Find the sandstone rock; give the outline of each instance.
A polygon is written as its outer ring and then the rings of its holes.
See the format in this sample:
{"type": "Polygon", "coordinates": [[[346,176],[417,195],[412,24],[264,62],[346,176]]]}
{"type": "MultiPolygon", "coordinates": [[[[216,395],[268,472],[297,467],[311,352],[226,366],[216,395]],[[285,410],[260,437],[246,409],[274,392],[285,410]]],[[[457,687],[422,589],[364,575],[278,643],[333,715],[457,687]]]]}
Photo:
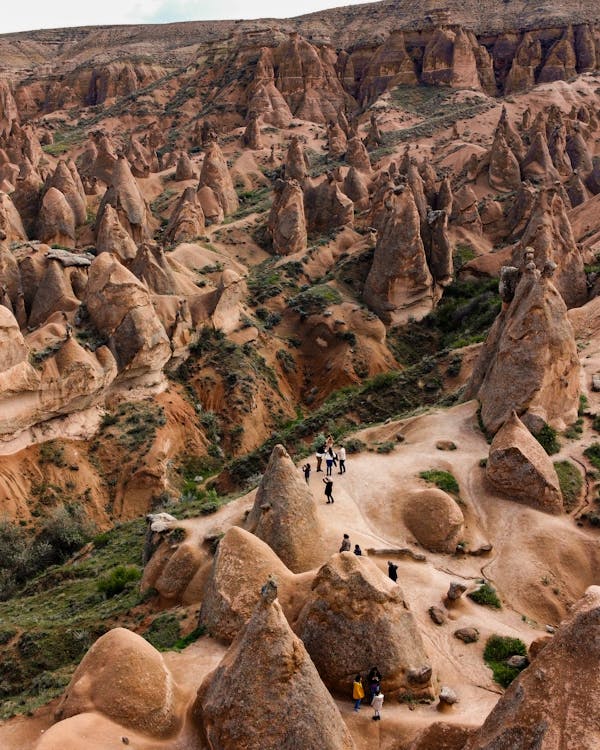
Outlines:
{"type": "Polygon", "coordinates": [[[568,134],[566,148],[572,168],[585,178],[589,175],[593,168],[592,159],[585,140],[578,125],[571,129],[568,134]]]}
{"type": "Polygon", "coordinates": [[[392,195],[387,201],[383,227],[378,237],[373,262],[366,281],[363,294],[365,302],[387,323],[399,323],[415,313],[415,308],[421,308],[426,312],[432,309],[434,297],[433,280],[427,264],[423,242],[420,233],[420,219],[416,204],[411,190],[405,189],[398,195],[392,195]]]}
{"type": "Polygon", "coordinates": [[[175,181],[181,181],[195,179],[197,176],[194,166],[187,152],[183,151],[178,158],[175,175],[175,181]]]}
{"type": "Polygon", "coordinates": [[[288,147],[285,164],[285,177],[288,179],[293,179],[302,184],[307,176],[307,162],[302,145],[298,137],[294,136],[291,140],[288,147]]]}
{"type": "Polygon", "coordinates": [[[312,585],[312,592],[300,614],[295,627],[323,680],[329,688],[344,693],[351,687],[355,674],[366,672],[375,663],[385,676],[386,693],[393,693],[428,688],[431,680],[431,672],[416,622],[406,605],[400,587],[389,579],[369,558],[342,553],[336,555],[318,571],[312,585]],[[368,634],[377,632],[377,638],[370,638],[368,634]],[[409,672],[413,677],[409,683],[409,672]],[[425,672],[418,671],[425,666],[425,672]]]}
{"type": "MultiPolygon", "coordinates": [[[[88,154],[89,159],[95,151],[96,156],[88,175],[93,176],[109,185],[113,182],[113,173],[118,162],[118,158],[116,149],[110,137],[104,133],[100,132],[95,132],[93,136],[95,148],[91,149],[88,154]]],[[[77,164],[81,172],[85,174],[87,162],[77,164]]]]}
{"type": "Polygon", "coordinates": [[[429,268],[435,282],[441,286],[447,286],[452,280],[454,274],[453,259],[453,251],[448,232],[448,217],[445,211],[427,211],[427,235],[428,240],[426,250],[429,268]]]}
{"type": "Polygon", "coordinates": [[[229,750],[235,746],[249,750],[263,750],[267,748],[318,747],[324,750],[353,750],[354,744],[334,702],[322,682],[301,641],[293,634],[279,604],[265,586],[265,593],[257,605],[245,629],[234,641],[218,668],[206,677],[200,687],[192,711],[192,716],[204,737],[205,743],[214,750],[229,750]],[[268,672],[268,680],[257,679],[256,675],[268,672]]]}
{"type": "Polygon", "coordinates": [[[220,148],[216,142],[211,142],[208,147],[204,159],[200,176],[199,188],[208,187],[213,191],[225,215],[235,212],[239,205],[238,199],[233,184],[224,156],[220,148]]]}
{"type": "Polygon", "coordinates": [[[227,334],[237,329],[240,323],[242,302],[247,298],[248,291],[245,280],[232,269],[226,269],[221,276],[216,293],[216,303],[211,313],[213,326],[216,330],[220,330],[227,334]]]}
{"type": "Polygon", "coordinates": [[[553,635],[544,635],[532,641],[528,649],[528,658],[530,662],[534,660],[539,654],[553,639],[553,635]]]}
{"type": "Polygon", "coordinates": [[[463,628],[454,631],[454,636],[465,643],[468,644],[476,642],[479,640],[479,632],[476,628],[469,627],[463,628]]]}
{"type": "Polygon", "coordinates": [[[505,82],[504,89],[505,95],[507,95],[531,88],[535,83],[535,73],[542,60],[542,48],[539,40],[535,38],[530,32],[526,32],[523,37],[518,47],[511,66],[510,71],[505,82]]]}
{"type": "Polygon", "coordinates": [[[468,738],[475,730],[459,725],[451,724],[443,722],[434,722],[420,732],[417,738],[409,747],[408,750],[463,750],[464,745],[468,738]]]}
{"type": "Polygon", "coordinates": [[[197,197],[207,225],[223,222],[224,212],[217,196],[211,188],[207,186],[203,186],[197,190],[197,197]]]}
{"type": "Polygon", "coordinates": [[[123,628],[117,628],[108,632],[95,642],[77,668],[57,708],[55,715],[58,721],[89,711],[97,711],[125,727],[138,730],[155,737],[167,737],[172,735],[180,728],[181,718],[175,711],[181,697],[160,653],[141,637],[123,628]]]}
{"type": "Polygon", "coordinates": [[[435,606],[431,606],[428,611],[429,615],[431,619],[435,624],[440,626],[444,624],[446,619],[444,611],[440,608],[435,606]]]}
{"type": "Polygon", "coordinates": [[[261,136],[260,124],[259,123],[258,116],[255,115],[250,118],[242,137],[242,141],[245,146],[253,150],[261,150],[264,146],[261,136]]]}
{"type": "MultiPolygon", "coordinates": [[[[449,178],[447,176],[442,179],[436,198],[435,203],[436,210],[442,210],[446,212],[448,216],[452,215],[453,207],[453,192],[449,178]]],[[[424,177],[424,184],[427,185],[427,182],[424,177]]]]}
{"type": "Polygon", "coordinates": [[[362,77],[358,99],[362,105],[367,104],[373,101],[382,93],[399,85],[417,85],[418,79],[414,62],[408,54],[405,46],[404,33],[400,30],[393,30],[382,45],[380,45],[370,59],[362,77]]]}
{"type": "Polygon", "coordinates": [[[372,170],[369,155],[361,139],[355,136],[349,139],[347,143],[347,148],[345,157],[346,161],[351,167],[355,167],[357,170],[366,174],[370,174],[372,170]]]}
{"type": "Polygon", "coordinates": [[[519,163],[515,155],[508,145],[503,133],[497,129],[490,154],[490,160],[488,176],[489,184],[491,188],[500,192],[511,192],[519,188],[521,181],[521,175],[519,163]]]}
{"type": "Polygon", "coordinates": [[[440,489],[433,488],[409,492],[404,502],[403,511],[404,522],[419,544],[431,551],[438,552],[454,552],[463,530],[464,518],[460,508],[452,497],[440,489]]]}
{"type": "Polygon", "coordinates": [[[439,699],[440,703],[448,705],[453,705],[459,701],[458,697],[455,691],[447,686],[443,686],[440,688],[439,699]]]}
{"type": "Polygon", "coordinates": [[[98,331],[106,336],[117,361],[119,372],[130,378],[150,374],[160,374],[163,366],[171,355],[168,337],[153,308],[147,288],[110,253],[101,253],[90,266],[89,279],[84,300],[91,319],[98,331]]]}
{"type": "Polygon", "coordinates": [[[522,501],[539,509],[553,513],[561,513],[563,508],[562,496],[557,475],[551,460],[542,447],[514,413],[497,433],[491,445],[486,470],[486,477],[497,489],[508,496],[522,501]]]}
{"type": "Polygon", "coordinates": [[[172,268],[168,261],[162,247],[156,242],[145,242],[140,245],[132,262],[128,264],[131,271],[138,279],[142,280],[150,291],[159,295],[175,295],[180,291],[172,268]]]}
{"type": "Polygon", "coordinates": [[[154,150],[143,145],[135,135],[130,135],[129,142],[126,151],[126,157],[130,164],[133,177],[146,178],[153,172],[159,171],[159,167],[158,158],[154,150]]]}
{"type": "Polygon", "coordinates": [[[588,188],[593,195],[597,195],[600,194],[600,157],[594,156],[592,159],[592,169],[586,180],[586,184],[588,188]]]}
{"type": "Polygon", "coordinates": [[[111,205],[117,212],[121,225],[131,236],[135,242],[139,243],[152,236],[155,223],[148,205],[132,173],[127,160],[121,155],[113,168],[112,173],[111,183],[103,198],[98,211],[96,222],[96,233],[100,226],[106,205],[111,205]]]}
{"type": "Polygon", "coordinates": [[[579,363],[572,327],[566,315],[566,307],[547,273],[542,274],[535,267],[524,269],[511,302],[498,316],[482,349],[466,391],[465,398],[478,396],[482,405],[481,416],[486,428],[494,434],[510,416],[513,410],[520,414],[530,412],[543,418],[547,423],[560,425],[576,420],[579,395],[579,363]]]}
{"type": "Polygon", "coordinates": [[[289,179],[284,181],[278,180],[275,185],[275,196],[268,219],[268,230],[272,239],[274,251],[280,255],[294,254],[307,248],[307,236],[304,209],[304,195],[302,189],[297,181],[289,179]]]}
{"type": "Polygon", "coordinates": [[[44,196],[37,224],[37,238],[46,244],[57,244],[69,247],[75,247],[75,218],[72,210],[64,195],[54,187],[50,187],[44,196]]]}
{"type": "Polygon", "coordinates": [[[600,589],[595,586],[589,588],[552,640],[536,658],[534,665],[520,674],[507,689],[481,727],[465,745],[465,750],[495,750],[500,747],[515,750],[529,750],[534,747],[545,750],[561,747],[570,749],[596,747],[600,741],[599,717],[597,703],[589,699],[600,687],[600,679],[596,665],[600,656],[597,636],[600,613],[600,589]]]}
{"type": "Polygon", "coordinates": [[[376,114],[372,111],[370,118],[369,130],[364,142],[368,151],[374,150],[383,144],[383,138],[377,120],[376,114]]]}
{"type": "Polygon", "coordinates": [[[446,595],[447,601],[454,602],[460,599],[467,588],[465,584],[457,582],[451,582],[450,586],[446,595]]]}
{"type": "Polygon", "coordinates": [[[472,39],[460,26],[456,32],[450,29],[437,27],[434,31],[424,51],[421,81],[426,84],[433,85],[448,85],[458,88],[480,88],[480,84],[472,39]]]}
{"type": "Polygon", "coordinates": [[[352,201],[341,191],[339,186],[331,174],[315,186],[305,184],[304,193],[304,210],[307,227],[310,234],[323,234],[344,226],[353,226],[354,220],[354,206],[352,201]]]}
{"type": "Polygon", "coordinates": [[[124,260],[130,260],[136,257],[137,251],[137,246],[133,239],[120,223],[117,211],[108,203],[105,208],[97,230],[96,243],[96,254],[107,252],[112,253],[124,260]]]}
{"type": "Polygon", "coordinates": [[[528,660],[526,656],[514,655],[509,657],[506,661],[507,666],[521,670],[525,668],[529,664],[528,660]]]}
{"type": "Polygon", "coordinates": [[[260,599],[260,586],[269,578],[276,579],[280,593],[293,575],[286,567],[268,545],[252,534],[234,526],[229,528],[225,535],[220,541],[203,597],[199,617],[199,624],[205,626],[213,637],[229,642],[246,626],[256,605],[260,599]]]}
{"type": "Polygon", "coordinates": [[[453,193],[451,220],[459,226],[463,226],[476,234],[482,234],[482,226],[477,205],[477,197],[471,187],[467,183],[453,193]]]}
{"type": "Polygon", "coordinates": [[[569,80],[577,75],[576,65],[577,63],[574,42],[573,30],[570,25],[564,31],[561,39],[554,44],[548,53],[538,77],[538,82],[542,83],[560,80],[569,80]]]}
{"type": "Polygon", "coordinates": [[[328,150],[329,155],[333,158],[339,158],[345,154],[347,147],[347,140],[346,135],[337,121],[329,121],[327,128],[328,150]]]}
{"type": "Polygon", "coordinates": [[[18,211],[13,202],[6,193],[0,192],[0,242],[5,240],[11,242],[28,239],[18,211]]]}
{"type": "Polygon", "coordinates": [[[248,98],[248,117],[251,118],[260,116],[263,122],[280,128],[288,127],[292,119],[292,114],[283,94],[276,88],[273,55],[272,48],[262,47],[259,56],[254,72],[253,81],[248,88],[247,94],[248,98]]]}
{"type": "Polygon", "coordinates": [[[257,491],[253,507],[246,521],[246,528],[268,544],[288,568],[294,572],[300,572],[311,569],[323,559],[323,551],[320,546],[321,542],[322,530],[312,494],[283,446],[278,444],[273,450],[269,462],[257,491]]]}
{"type": "Polygon", "coordinates": [[[180,197],[171,215],[165,231],[165,236],[170,243],[174,244],[178,244],[182,242],[189,242],[203,235],[205,228],[205,219],[198,194],[196,192],[195,188],[190,186],[186,188],[180,197]]]}
{"type": "Polygon", "coordinates": [[[77,298],[71,285],[69,277],[59,262],[50,260],[39,287],[36,291],[28,322],[29,326],[34,327],[42,325],[53,313],[58,312],[65,314],[79,308],[80,302],[77,298]]]}
{"type": "Polygon", "coordinates": [[[368,210],[370,204],[369,193],[366,176],[354,167],[351,167],[346,174],[342,188],[343,192],[352,200],[356,211],[368,210]]]}
{"type": "Polygon", "coordinates": [[[553,164],[549,151],[545,135],[538,131],[535,135],[530,147],[521,164],[521,168],[524,178],[541,181],[546,184],[553,183],[559,179],[559,175],[553,164]]]}
{"type": "Polygon", "coordinates": [[[12,129],[13,123],[18,122],[19,115],[16,103],[9,84],[4,78],[0,80],[0,137],[8,135],[12,129]]]}
{"type": "Polygon", "coordinates": [[[558,191],[554,189],[540,191],[532,208],[530,218],[519,245],[513,251],[513,265],[518,265],[522,256],[523,248],[533,247],[535,264],[541,269],[549,260],[557,265],[553,277],[553,282],[569,308],[580,306],[587,300],[587,290],[583,268],[583,258],[575,240],[565,204],[558,191]]]}

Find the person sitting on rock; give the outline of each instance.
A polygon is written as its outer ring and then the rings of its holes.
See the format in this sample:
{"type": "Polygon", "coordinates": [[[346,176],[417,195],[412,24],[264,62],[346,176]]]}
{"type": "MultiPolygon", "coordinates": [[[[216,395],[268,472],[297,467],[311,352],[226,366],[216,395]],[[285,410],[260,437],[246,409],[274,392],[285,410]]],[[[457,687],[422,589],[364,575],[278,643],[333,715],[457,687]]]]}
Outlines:
{"type": "Polygon", "coordinates": [[[354,554],[358,556],[362,556],[362,551],[359,545],[357,544],[355,544],[354,550],[354,554]]]}
{"type": "Polygon", "coordinates": [[[396,582],[398,577],[397,573],[398,565],[394,564],[390,561],[389,560],[387,564],[388,566],[388,573],[389,577],[392,581],[396,582]]]}
{"type": "Polygon", "coordinates": [[[325,483],[325,488],[324,493],[327,498],[327,504],[335,502],[332,494],[333,488],[333,481],[328,478],[323,478],[323,482],[325,483]]]}
{"type": "Polygon", "coordinates": [[[364,690],[362,683],[362,678],[360,674],[357,674],[354,681],[353,686],[353,698],[355,702],[354,709],[355,712],[358,712],[360,708],[361,702],[365,695],[364,690]]]}
{"type": "Polygon", "coordinates": [[[342,553],[342,552],[346,552],[351,550],[351,543],[348,534],[344,534],[343,537],[339,552],[342,553]]]}

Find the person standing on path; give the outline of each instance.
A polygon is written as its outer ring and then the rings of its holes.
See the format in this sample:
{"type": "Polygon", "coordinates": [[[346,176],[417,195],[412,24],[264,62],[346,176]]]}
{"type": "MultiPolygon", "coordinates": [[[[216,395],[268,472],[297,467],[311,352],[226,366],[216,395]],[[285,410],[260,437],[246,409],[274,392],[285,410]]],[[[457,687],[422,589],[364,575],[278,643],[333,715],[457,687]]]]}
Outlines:
{"type": "Polygon", "coordinates": [[[357,556],[362,556],[362,551],[359,545],[357,544],[355,544],[354,550],[354,554],[357,556]]]}
{"type": "Polygon", "coordinates": [[[351,543],[349,537],[349,535],[345,533],[343,536],[343,539],[340,548],[339,552],[341,553],[343,552],[347,552],[351,550],[351,543]]]}
{"type": "Polygon", "coordinates": [[[371,703],[376,693],[380,690],[381,674],[376,666],[373,666],[369,672],[368,677],[369,690],[371,703]]]}
{"type": "Polygon", "coordinates": [[[322,478],[325,485],[324,493],[327,499],[327,504],[335,502],[332,494],[333,488],[333,481],[329,478],[322,478]]]}
{"type": "Polygon", "coordinates": [[[311,471],[311,467],[310,463],[307,462],[302,468],[304,475],[305,480],[308,485],[309,483],[310,475],[311,471]]]}
{"type": "Polygon", "coordinates": [[[316,472],[321,472],[323,471],[321,467],[323,458],[325,454],[325,445],[319,445],[316,450],[316,454],[317,465],[316,472]]]}
{"type": "Polygon", "coordinates": [[[334,453],[332,448],[329,448],[325,455],[326,463],[326,476],[331,476],[333,467],[336,462],[336,454],[334,453]]]}
{"type": "Polygon", "coordinates": [[[340,445],[338,450],[339,468],[339,475],[346,473],[345,460],[346,462],[346,450],[344,446],[340,445]]]}
{"type": "Polygon", "coordinates": [[[374,710],[374,714],[371,720],[380,720],[380,713],[384,700],[384,694],[381,692],[379,686],[376,692],[372,699],[371,704],[374,710]]]}
{"type": "Polygon", "coordinates": [[[362,679],[360,674],[357,674],[354,681],[353,686],[353,698],[355,702],[354,709],[355,713],[359,711],[361,704],[361,702],[365,695],[364,690],[362,683],[362,679]]]}
{"type": "Polygon", "coordinates": [[[398,565],[394,564],[390,561],[389,560],[387,564],[388,566],[388,573],[389,577],[392,581],[396,582],[398,577],[397,573],[398,565]]]}

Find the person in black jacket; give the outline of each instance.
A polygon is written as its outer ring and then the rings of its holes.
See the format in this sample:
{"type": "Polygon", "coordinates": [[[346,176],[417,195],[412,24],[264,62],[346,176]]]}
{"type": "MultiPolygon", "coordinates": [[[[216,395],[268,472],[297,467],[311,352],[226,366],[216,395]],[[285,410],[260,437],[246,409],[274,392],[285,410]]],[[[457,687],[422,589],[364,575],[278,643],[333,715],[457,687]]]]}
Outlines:
{"type": "Polygon", "coordinates": [[[389,577],[392,581],[396,582],[398,577],[397,573],[398,565],[394,564],[390,561],[388,561],[388,573],[389,577]]]}

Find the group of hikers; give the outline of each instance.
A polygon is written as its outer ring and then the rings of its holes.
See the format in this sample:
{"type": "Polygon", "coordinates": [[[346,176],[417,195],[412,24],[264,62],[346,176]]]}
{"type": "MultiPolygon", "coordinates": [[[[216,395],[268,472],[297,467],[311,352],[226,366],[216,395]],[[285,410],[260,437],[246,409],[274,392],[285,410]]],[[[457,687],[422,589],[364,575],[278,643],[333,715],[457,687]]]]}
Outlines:
{"type": "MultiPolygon", "coordinates": [[[[346,448],[340,444],[336,453],[334,449],[334,441],[333,437],[330,433],[324,442],[317,447],[316,454],[317,465],[316,472],[323,472],[322,465],[323,459],[325,459],[326,469],[326,476],[322,479],[325,486],[324,493],[327,499],[326,504],[334,503],[333,490],[333,481],[330,477],[332,476],[334,466],[339,468],[338,474],[342,474],[346,473],[346,448]]],[[[307,462],[302,467],[306,483],[309,483],[311,471],[311,464],[307,462]]]]}
{"type": "MultiPolygon", "coordinates": [[[[380,720],[380,714],[384,699],[384,695],[381,689],[381,674],[375,665],[369,672],[367,679],[367,684],[369,692],[370,704],[374,710],[372,720],[380,720]]],[[[361,675],[357,673],[353,685],[354,712],[359,712],[362,700],[365,698],[365,689],[364,689],[361,675]]]]}

